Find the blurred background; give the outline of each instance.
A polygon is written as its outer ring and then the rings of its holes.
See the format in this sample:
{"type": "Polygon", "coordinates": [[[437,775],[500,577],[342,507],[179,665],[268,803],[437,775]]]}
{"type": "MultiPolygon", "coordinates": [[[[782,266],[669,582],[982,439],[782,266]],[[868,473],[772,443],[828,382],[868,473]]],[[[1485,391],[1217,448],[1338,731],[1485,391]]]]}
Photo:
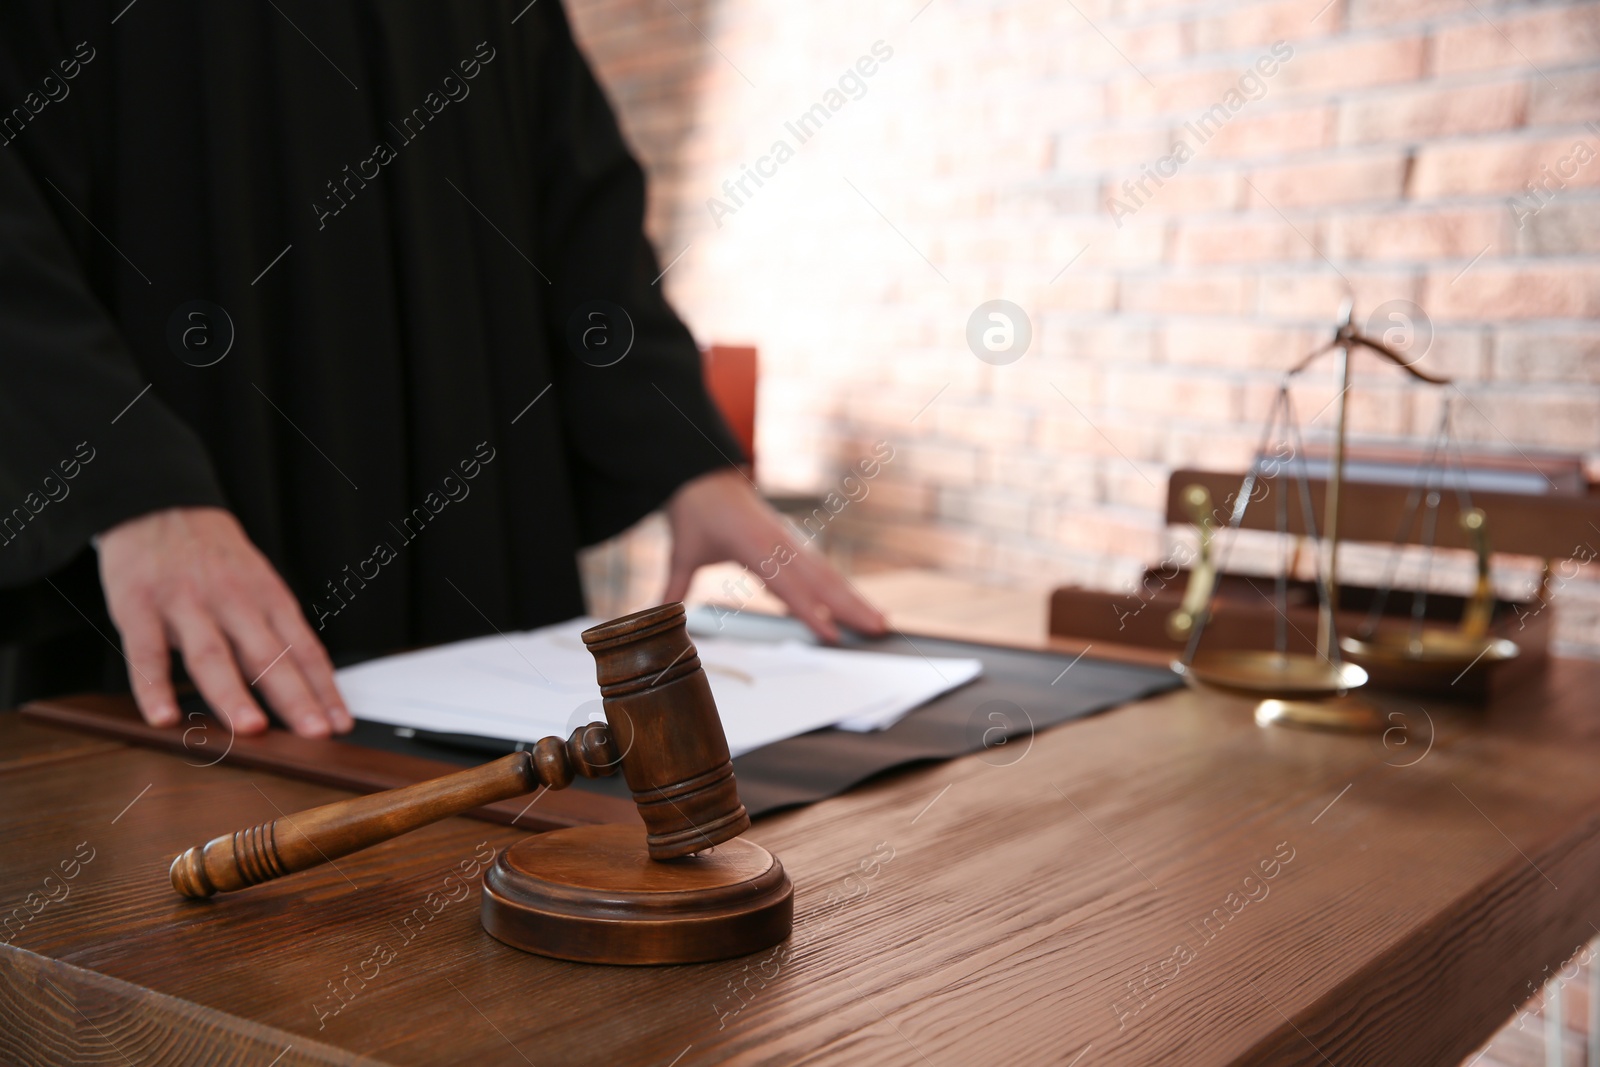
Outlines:
{"type": "MultiPolygon", "coordinates": [[[[756,479],[772,495],[823,497],[882,440],[894,456],[815,542],[853,572],[920,566],[1015,586],[1125,589],[1191,531],[1164,524],[1167,475],[1180,466],[1241,470],[1248,464],[1283,370],[1328,337],[1347,293],[1361,322],[1422,354],[1418,366],[1458,383],[1441,391],[1358,355],[1349,408],[1355,442],[1427,442],[1448,400],[1458,441],[1513,457],[1563,451],[1600,470],[1600,4],[1419,0],[1301,0],[1225,3],[1148,0],[760,4],[745,0],[571,0],[573,23],[653,183],[649,224],[669,295],[704,344],[751,345],[759,351],[756,479]],[[1018,304],[1032,327],[1026,355],[1001,366],[974,357],[966,332],[974,308],[996,298],[1018,304]]],[[[666,573],[662,527],[652,519],[584,561],[592,605],[602,615],[654,602],[666,573]]],[[[1561,652],[1600,655],[1600,578],[1588,567],[1561,586],[1555,638],[1561,652]]],[[[1311,442],[1332,432],[1335,388],[1330,366],[1312,375],[1299,402],[1311,442]]],[[[1434,563],[1429,581],[1462,592],[1472,579],[1468,559],[1434,563]]],[[[1538,571],[1499,563],[1496,582],[1526,596],[1538,571]]],[[[1232,568],[1270,571],[1279,557],[1265,545],[1234,557],[1232,568]]],[[[1349,552],[1350,574],[1371,575],[1379,560],[1349,552]]]]}
{"type": "MultiPolygon", "coordinates": [[[[575,27],[653,184],[649,223],[668,293],[702,342],[757,349],[756,480],[801,515],[830,491],[849,499],[813,541],[850,572],[916,567],[1044,591],[1064,583],[1122,591],[1194,533],[1164,522],[1167,477],[1182,466],[1241,471],[1249,462],[1283,371],[1329,336],[1347,294],[1363,322],[1457,385],[1436,390],[1358,355],[1349,410],[1354,443],[1427,443],[1448,401],[1457,441],[1508,457],[1576,456],[1591,482],[1600,472],[1600,3],[1492,3],[1488,0],[1064,0],[757,3],[752,0],[569,0],[575,27]],[[977,306],[999,298],[1021,307],[1033,333],[1024,357],[1001,365],[976,358],[966,331],[977,306]],[[844,479],[882,441],[893,456],[870,481],[844,479]]],[[[1539,990],[1474,1063],[1582,1063],[1598,985],[1583,967],[1539,990]]],[[[664,525],[654,517],[584,559],[592,610],[606,616],[655,602],[666,574],[664,525]]],[[[1556,592],[1555,649],[1600,656],[1600,568],[1582,566],[1556,592]]],[[[1335,379],[1321,367],[1299,397],[1309,443],[1329,440],[1335,379]]],[[[1419,580],[1414,552],[1409,581],[1466,592],[1472,562],[1446,554],[1419,580]]],[[[1499,558],[1495,581],[1507,595],[1530,595],[1540,562],[1499,558]]],[[[1231,569],[1270,572],[1279,557],[1260,536],[1233,556],[1231,569]]],[[[1386,551],[1352,546],[1345,559],[1351,576],[1371,579],[1386,551]]],[[[695,596],[730,599],[729,575],[703,572],[695,596]]]]}

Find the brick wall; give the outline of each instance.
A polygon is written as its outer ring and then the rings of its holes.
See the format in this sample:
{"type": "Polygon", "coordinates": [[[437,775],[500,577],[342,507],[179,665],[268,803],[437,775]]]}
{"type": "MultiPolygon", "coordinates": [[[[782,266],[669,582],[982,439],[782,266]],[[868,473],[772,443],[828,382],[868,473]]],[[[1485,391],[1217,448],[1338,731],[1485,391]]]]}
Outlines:
{"type": "MultiPolygon", "coordinates": [[[[574,23],[655,182],[649,226],[669,272],[662,281],[701,339],[758,344],[763,360],[759,445],[763,483],[787,489],[822,489],[879,438],[893,442],[897,455],[869,497],[830,530],[834,549],[851,566],[932,565],[1004,582],[1125,587],[1167,548],[1161,490],[1176,465],[1243,466],[1283,369],[1327,331],[1348,288],[1361,316],[1394,299],[1418,304],[1434,336],[1420,367],[1455,377],[1459,438],[1509,452],[1538,447],[1581,450],[1600,476],[1600,4],[1496,4],[1481,0],[1298,0],[1227,4],[1150,0],[759,4],[746,0],[573,0],[574,23]],[[967,345],[968,315],[997,297],[1024,308],[1034,336],[1026,356],[1005,366],[980,362],[967,345]],[[818,102],[828,120],[795,125],[818,102]]],[[[1350,419],[1361,440],[1415,439],[1432,433],[1441,396],[1362,358],[1350,419]]],[[[1585,574],[1563,589],[1558,633],[1568,647],[1600,652],[1600,583],[1585,574]]],[[[1326,373],[1310,382],[1302,410],[1313,413],[1334,392],[1326,373]]],[[[1460,585],[1466,567],[1436,571],[1460,585]]]]}

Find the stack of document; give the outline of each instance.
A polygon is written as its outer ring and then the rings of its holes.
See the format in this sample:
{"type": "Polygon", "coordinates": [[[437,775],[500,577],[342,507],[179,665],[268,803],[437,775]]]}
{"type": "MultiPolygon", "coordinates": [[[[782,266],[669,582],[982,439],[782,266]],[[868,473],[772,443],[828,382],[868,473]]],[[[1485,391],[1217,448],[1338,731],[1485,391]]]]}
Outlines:
{"type": "MultiPolygon", "coordinates": [[[[583,722],[604,719],[593,659],[581,640],[581,631],[601,620],[582,618],[531,631],[494,635],[370,661],[337,671],[337,681],[354,718],[422,730],[526,741],[550,735],[566,736],[583,722]]],[[[980,660],[910,656],[821,647],[798,641],[767,643],[704,636],[694,639],[721,716],[733,756],[828,725],[861,732],[886,728],[920,705],[979,676],[980,660]]]]}

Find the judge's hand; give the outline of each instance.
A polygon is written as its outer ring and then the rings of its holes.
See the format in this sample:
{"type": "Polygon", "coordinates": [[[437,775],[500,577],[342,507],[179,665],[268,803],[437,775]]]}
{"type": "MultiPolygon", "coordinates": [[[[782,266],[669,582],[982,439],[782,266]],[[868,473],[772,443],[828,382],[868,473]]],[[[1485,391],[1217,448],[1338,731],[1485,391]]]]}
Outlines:
{"type": "Polygon", "coordinates": [[[739,471],[727,469],[705,474],[682,485],[670,499],[666,509],[672,533],[671,565],[664,601],[680,600],[687,594],[692,575],[699,566],[733,559],[754,571],[800,620],[825,641],[838,641],[838,623],[867,634],[881,634],[887,626],[883,615],[856,593],[847,581],[822,557],[799,546],[783,520],[757,494],[748,480],[739,471]]]}
{"type": "Polygon", "coordinates": [[[180,650],[188,673],[206,702],[242,734],[260,733],[268,723],[245,683],[259,684],[274,708],[298,735],[318,737],[351,729],[352,720],[335,685],[331,661],[286,585],[227,510],[204,507],[162,510],[129,520],[101,534],[99,546],[100,574],[110,614],[122,636],[134,696],[145,719],[157,727],[177,725],[179,714],[169,673],[169,648],[180,650]]]}

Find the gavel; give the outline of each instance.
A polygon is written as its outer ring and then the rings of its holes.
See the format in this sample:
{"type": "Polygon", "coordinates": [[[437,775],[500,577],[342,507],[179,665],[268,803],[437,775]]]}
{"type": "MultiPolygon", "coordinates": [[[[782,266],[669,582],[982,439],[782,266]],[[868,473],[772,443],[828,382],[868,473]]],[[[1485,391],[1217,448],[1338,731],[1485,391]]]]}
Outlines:
{"type": "Polygon", "coordinates": [[[683,606],[674,602],[586,629],[581,637],[596,661],[606,722],[581,725],[565,740],[555,736],[482,766],[395,790],[340,801],[215,838],[176,857],[170,870],[172,886],[185,897],[206,898],[302,871],[484,804],[622,771],[643,820],[646,864],[638,864],[637,829],[588,825],[537,835],[506,850],[486,876],[483,923],[497,937],[530,951],[599,962],[684,962],[750,952],[787,937],[792,914],[792,888],[777,859],[749,841],[718,851],[751,826],[738,793],[727,742],[704,670],[686,630],[683,606]],[[619,920],[637,919],[645,949],[615,939],[619,920]],[[661,942],[662,924],[684,924],[684,937],[661,942]],[[540,879],[540,867],[560,867],[560,885],[540,879]],[[583,895],[587,887],[597,909],[586,921],[583,895]],[[709,911],[698,913],[695,901],[703,898],[709,911]]]}

